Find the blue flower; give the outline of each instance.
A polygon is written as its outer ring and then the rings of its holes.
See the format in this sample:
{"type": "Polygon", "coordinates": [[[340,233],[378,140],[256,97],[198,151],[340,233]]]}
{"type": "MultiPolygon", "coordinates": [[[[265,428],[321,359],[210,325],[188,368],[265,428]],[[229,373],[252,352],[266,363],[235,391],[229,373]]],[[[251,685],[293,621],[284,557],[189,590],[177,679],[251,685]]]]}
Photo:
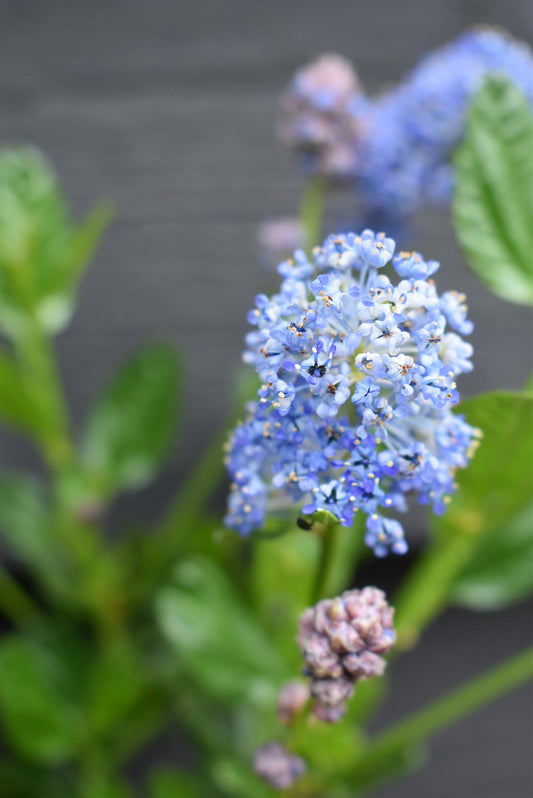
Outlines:
{"type": "MultiPolygon", "coordinates": [[[[360,134],[357,140],[358,188],[368,216],[405,217],[430,203],[449,202],[453,186],[453,172],[450,162],[451,153],[461,140],[470,101],[485,79],[494,73],[506,77],[522,91],[533,107],[533,59],[529,48],[496,29],[479,28],[465,33],[449,44],[423,58],[409,75],[396,87],[369,103],[358,126],[360,134]]],[[[400,255],[399,268],[410,268],[413,264],[402,264],[400,255]]],[[[424,279],[427,275],[417,274],[424,279]]]]}
{"type": "Polygon", "coordinates": [[[327,509],[345,525],[351,524],[357,511],[368,514],[367,542],[380,557],[389,551],[400,554],[406,550],[401,524],[386,513],[405,511],[408,495],[442,513],[455,487],[455,469],[465,467],[476,446],[478,433],[451,410],[459,399],[456,382],[458,375],[471,369],[472,346],[459,335],[470,330],[464,295],[450,291],[440,296],[433,281],[420,278],[435,273],[436,265],[415,253],[394,258],[394,241],[366,230],[359,236],[352,233],[331,236],[306,259],[297,251],[294,264],[287,261],[279,267],[283,279],[278,293],[271,297],[260,295],[249,319],[256,329],[246,337],[245,361],[255,367],[261,382],[256,403],[250,404],[246,420],[236,428],[229,441],[227,464],[233,482],[225,523],[246,535],[260,527],[269,508],[295,507],[308,514],[327,509]],[[402,279],[394,283],[382,270],[390,261],[402,279]]]}

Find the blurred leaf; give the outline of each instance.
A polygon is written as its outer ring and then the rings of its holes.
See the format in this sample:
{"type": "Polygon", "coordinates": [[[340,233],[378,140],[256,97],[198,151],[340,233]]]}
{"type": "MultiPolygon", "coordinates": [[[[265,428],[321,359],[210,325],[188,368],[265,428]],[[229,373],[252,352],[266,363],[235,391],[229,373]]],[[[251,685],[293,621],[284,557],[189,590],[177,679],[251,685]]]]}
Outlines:
{"type": "Polygon", "coordinates": [[[90,730],[96,736],[101,737],[120,722],[132,709],[143,693],[145,681],[141,663],[138,654],[125,640],[116,637],[111,639],[92,665],[88,678],[87,717],[90,730]]]}
{"type": "Polygon", "coordinates": [[[276,652],[255,618],[249,612],[244,600],[234,589],[222,571],[213,563],[206,560],[197,559],[181,563],[175,570],[172,583],[160,590],[156,598],[156,614],[162,631],[174,646],[180,661],[192,677],[213,695],[227,700],[244,701],[261,706],[270,706],[275,699],[276,688],[287,673],[276,652]]]}
{"type": "MultiPolygon", "coordinates": [[[[287,659],[293,663],[293,667],[299,667],[300,655],[295,641],[298,618],[302,612],[310,603],[320,549],[320,539],[316,533],[291,526],[287,519],[270,517],[264,525],[265,538],[252,538],[253,548],[253,571],[251,582],[255,601],[263,621],[287,659]]],[[[332,557],[325,586],[325,593],[332,596],[349,587],[355,564],[364,547],[362,528],[365,519],[359,514],[351,528],[337,526],[332,557]]]]}
{"type": "Polygon", "coordinates": [[[334,778],[353,769],[354,758],[361,752],[364,741],[361,730],[347,718],[335,724],[327,724],[322,722],[310,715],[306,723],[302,723],[296,726],[291,736],[291,746],[309,765],[310,769],[318,773],[327,780],[334,778]]]}
{"type": "Polygon", "coordinates": [[[41,422],[38,411],[38,407],[33,400],[32,396],[25,383],[15,361],[5,352],[0,352],[0,421],[14,427],[20,431],[31,436],[38,436],[41,431],[41,422]]]}
{"type": "Polygon", "coordinates": [[[465,138],[456,155],[457,185],[453,208],[455,231],[471,267],[493,292],[506,300],[522,304],[533,304],[533,190],[533,117],[528,101],[514,85],[502,78],[490,78],[482,87],[474,99],[468,120],[465,138]]]}
{"type": "MultiPolygon", "coordinates": [[[[253,541],[253,574],[251,580],[255,603],[259,610],[262,620],[285,656],[296,668],[301,658],[296,643],[297,622],[300,614],[309,604],[320,545],[318,537],[310,532],[292,528],[288,533],[272,539],[258,539],[253,541]]],[[[274,532],[277,523],[284,531],[286,522],[269,519],[264,527],[267,533],[274,532]]]]}
{"type": "Polygon", "coordinates": [[[134,798],[134,794],[131,788],[124,781],[113,778],[109,779],[106,775],[95,774],[94,778],[85,780],[83,785],[78,785],[81,789],[81,795],[85,798],[134,798]]]}
{"type": "Polygon", "coordinates": [[[120,488],[131,488],[140,486],[149,481],[161,464],[169,448],[175,428],[177,415],[179,362],[175,351],[169,346],[162,344],[153,344],[134,354],[122,367],[105,390],[90,415],[87,425],[83,454],[85,465],[105,494],[120,488]]]}
{"type": "Polygon", "coordinates": [[[53,568],[57,567],[57,558],[48,518],[48,511],[42,486],[35,480],[21,475],[3,475],[0,479],[0,532],[11,548],[20,558],[41,569],[53,568]]]}
{"type": "MultiPolygon", "coordinates": [[[[416,572],[418,581],[431,577],[431,584],[426,588],[432,595],[451,595],[455,581],[466,570],[471,574],[479,557],[485,570],[494,553],[505,565],[505,573],[502,566],[501,580],[510,583],[516,579],[520,593],[525,579],[516,549],[522,547],[522,556],[528,544],[519,528],[510,534],[505,533],[509,525],[528,507],[531,496],[531,453],[533,449],[533,397],[523,393],[495,392],[482,395],[461,403],[459,410],[465,415],[468,422],[483,432],[479,448],[468,467],[459,471],[456,476],[458,487],[447,513],[432,522],[439,536],[424,572],[416,572]]],[[[413,622],[410,616],[424,614],[431,605],[430,600],[418,608],[411,603],[407,611],[405,603],[409,604],[408,595],[418,596],[412,585],[410,589],[397,599],[397,626],[412,626],[413,622]]],[[[514,588],[509,586],[509,596],[514,588]]]]}
{"type": "Polygon", "coordinates": [[[453,599],[458,603],[472,609],[491,610],[501,608],[524,598],[533,591],[533,504],[527,507],[502,528],[495,530],[483,540],[483,543],[476,555],[460,575],[454,586],[453,599]]]}
{"type": "Polygon", "coordinates": [[[336,536],[332,561],[325,587],[325,594],[333,596],[352,586],[356,565],[367,556],[369,549],[364,545],[365,525],[366,517],[362,512],[358,512],[351,527],[338,526],[336,530],[336,536]]]}
{"type": "Polygon", "coordinates": [[[213,768],[213,778],[218,788],[222,791],[223,795],[229,798],[271,798],[279,795],[279,791],[271,789],[255,775],[250,764],[246,765],[233,759],[218,759],[213,768]]]}
{"type": "Polygon", "coordinates": [[[109,204],[100,204],[92,210],[73,232],[64,256],[64,265],[61,280],[67,279],[71,280],[78,279],[89,263],[97,248],[103,233],[112,220],[113,212],[109,204]]]}
{"type": "Polygon", "coordinates": [[[0,704],[2,719],[7,739],[19,753],[37,762],[57,764],[69,759],[76,751],[83,737],[83,721],[76,696],[79,685],[79,678],[70,649],[49,644],[45,646],[36,641],[17,636],[12,636],[5,639],[0,648],[0,704]]]}
{"type": "Polygon", "coordinates": [[[484,394],[461,403],[459,410],[470,424],[482,431],[480,446],[468,467],[459,471],[455,477],[459,487],[446,514],[438,519],[437,527],[450,529],[459,528],[470,534],[485,534],[494,529],[502,529],[529,501],[531,494],[531,454],[533,450],[533,395],[501,391],[484,394]]]}
{"type": "Polygon", "coordinates": [[[93,252],[110,217],[109,209],[103,206],[97,209],[77,229],[69,216],[66,205],[52,168],[38,151],[29,148],[4,149],[0,155],[0,192],[2,196],[2,212],[0,216],[0,237],[2,244],[0,255],[0,300],[2,304],[2,324],[5,332],[16,337],[24,333],[28,323],[36,318],[48,333],[56,333],[65,326],[71,316],[78,278],[93,252]]]}
{"type": "Polygon", "coordinates": [[[202,786],[195,777],[191,774],[166,768],[159,770],[153,774],[150,779],[150,798],[205,798],[205,792],[202,786]]]}
{"type": "Polygon", "coordinates": [[[74,795],[75,786],[70,775],[53,769],[32,764],[26,759],[18,760],[11,757],[0,761],[0,798],[65,798],[65,795],[74,795]]]}

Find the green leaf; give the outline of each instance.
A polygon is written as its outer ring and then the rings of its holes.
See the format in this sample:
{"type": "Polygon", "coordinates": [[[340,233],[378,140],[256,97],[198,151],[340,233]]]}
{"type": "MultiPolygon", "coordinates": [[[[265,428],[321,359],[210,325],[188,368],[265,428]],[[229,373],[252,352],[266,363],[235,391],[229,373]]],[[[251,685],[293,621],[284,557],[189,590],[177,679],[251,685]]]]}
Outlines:
{"type": "Polygon", "coordinates": [[[142,666],[137,652],[122,639],[115,637],[108,644],[93,663],[88,676],[87,719],[91,733],[100,738],[119,723],[133,708],[142,695],[145,682],[142,666]]]}
{"type": "Polygon", "coordinates": [[[42,430],[42,422],[40,418],[39,409],[26,385],[15,361],[5,352],[0,352],[0,422],[7,424],[32,437],[39,437],[42,430]]]}
{"type": "Polygon", "coordinates": [[[12,550],[22,559],[41,568],[54,568],[57,564],[53,541],[48,520],[48,511],[42,486],[31,478],[19,475],[5,475],[0,478],[0,532],[12,550]]]}
{"type": "Polygon", "coordinates": [[[79,680],[73,667],[73,659],[64,647],[60,649],[54,645],[43,645],[37,641],[13,635],[5,640],[0,647],[0,709],[6,737],[14,748],[21,754],[35,761],[50,764],[58,764],[67,760],[75,753],[83,737],[83,719],[75,697],[79,680]]]}
{"type": "Polygon", "coordinates": [[[159,770],[150,776],[150,798],[205,798],[205,793],[201,784],[192,774],[176,771],[169,768],[159,770]]]}
{"type": "Polygon", "coordinates": [[[465,139],[455,155],[457,184],[453,207],[453,218],[456,234],[471,267],[492,291],[504,299],[521,304],[533,304],[533,190],[533,117],[528,101],[514,85],[502,78],[491,78],[482,87],[474,98],[467,124],[465,139]]]}
{"type": "Polygon", "coordinates": [[[65,795],[74,795],[76,788],[72,773],[68,773],[40,765],[31,764],[27,759],[10,757],[0,761],[0,798],[45,798],[65,798],[65,795]]]}
{"type": "Polygon", "coordinates": [[[135,798],[134,794],[130,786],[124,781],[115,777],[109,777],[105,774],[96,773],[91,777],[85,779],[83,785],[83,798],[135,798]]]}
{"type": "MultiPolygon", "coordinates": [[[[523,524],[522,515],[529,506],[531,497],[531,453],[533,449],[533,396],[521,393],[495,392],[479,396],[462,403],[459,408],[469,422],[483,432],[479,448],[468,467],[456,473],[458,489],[446,514],[432,523],[439,535],[430,591],[434,590],[439,580],[443,579],[447,593],[453,592],[456,579],[459,591],[469,585],[470,604],[499,604],[505,593],[511,601],[515,587],[518,598],[527,590],[523,559],[531,543],[523,524]],[[495,590],[492,601],[487,592],[490,582],[495,590]],[[497,581],[493,569],[499,570],[497,581]],[[472,598],[478,589],[478,599],[472,598]]],[[[400,613],[405,623],[405,606],[400,613]]]]}
{"type": "Polygon", "coordinates": [[[484,394],[461,403],[458,412],[464,414],[467,421],[482,432],[479,448],[468,467],[457,472],[456,480],[459,486],[448,511],[436,524],[440,527],[452,529],[456,527],[472,535],[485,534],[491,530],[504,527],[528,502],[531,494],[531,453],[533,449],[533,397],[526,394],[501,391],[484,394]]]}
{"type": "Polygon", "coordinates": [[[49,592],[64,605],[72,599],[75,593],[72,588],[71,571],[66,555],[58,543],[51,520],[43,486],[32,478],[16,474],[6,474],[0,477],[0,539],[4,540],[12,553],[28,567],[32,569],[49,592]]]}
{"type": "Polygon", "coordinates": [[[179,660],[190,676],[214,696],[228,700],[243,701],[260,706],[271,706],[275,700],[277,688],[287,673],[274,648],[257,621],[249,611],[244,600],[234,589],[222,571],[213,562],[197,559],[181,563],[175,570],[172,583],[160,590],[156,598],[156,613],[160,627],[167,638],[174,646],[179,660]]]}
{"type": "Polygon", "coordinates": [[[83,269],[93,252],[110,217],[109,208],[102,206],[97,209],[77,228],[70,216],[52,167],[37,150],[29,148],[5,148],[0,154],[0,192],[2,196],[2,212],[0,216],[0,237],[2,244],[0,255],[0,300],[2,304],[2,324],[5,332],[14,337],[24,334],[27,326],[35,318],[48,333],[55,333],[64,327],[70,318],[74,305],[76,286],[83,269]]]}
{"type": "MultiPolygon", "coordinates": [[[[295,641],[295,631],[300,614],[310,604],[321,548],[319,536],[313,532],[291,527],[288,520],[270,517],[264,525],[264,538],[253,538],[253,575],[251,580],[255,602],[265,625],[288,660],[298,669],[300,661],[300,653],[295,641]]],[[[324,587],[326,595],[332,596],[349,587],[356,563],[362,552],[364,517],[359,513],[352,527],[346,528],[339,525],[336,529],[332,555],[324,587]]]]}
{"type": "MultiPolygon", "coordinates": [[[[252,588],[254,592],[254,599],[262,620],[286,658],[297,668],[301,656],[295,640],[298,618],[301,613],[309,604],[320,548],[320,542],[317,536],[308,531],[293,528],[288,532],[272,539],[254,539],[252,588]]],[[[273,532],[276,522],[271,518],[266,525],[267,534],[273,532]]],[[[281,521],[281,530],[285,526],[281,521]]]]}
{"type": "Polygon", "coordinates": [[[169,345],[155,344],[146,347],[132,356],[113,379],[97,403],[88,420],[83,449],[83,459],[86,467],[104,494],[113,493],[116,489],[138,487],[148,482],[154,475],[167,453],[175,428],[177,413],[179,363],[175,352],[169,345]]]}
{"type": "Polygon", "coordinates": [[[230,798],[272,798],[280,794],[277,790],[272,789],[256,776],[249,763],[243,764],[240,760],[226,758],[217,760],[212,769],[212,775],[217,787],[225,797],[230,798]]]}
{"type": "Polygon", "coordinates": [[[364,741],[362,729],[346,718],[335,724],[326,724],[318,721],[305,724],[297,724],[291,734],[291,746],[308,764],[310,769],[319,773],[328,780],[333,779],[352,770],[354,760],[364,749],[364,741]]]}
{"type": "Polygon", "coordinates": [[[514,518],[502,528],[493,531],[485,540],[474,558],[462,572],[454,586],[453,597],[456,603],[478,610],[491,610],[501,608],[527,597],[533,590],[533,503],[524,509],[514,518]]]}

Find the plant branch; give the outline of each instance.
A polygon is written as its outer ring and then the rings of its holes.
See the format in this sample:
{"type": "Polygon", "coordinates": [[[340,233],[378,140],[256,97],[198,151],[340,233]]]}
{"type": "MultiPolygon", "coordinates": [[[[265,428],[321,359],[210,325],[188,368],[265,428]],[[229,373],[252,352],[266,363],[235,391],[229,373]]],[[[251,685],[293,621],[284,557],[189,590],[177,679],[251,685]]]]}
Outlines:
{"type": "Polygon", "coordinates": [[[312,588],[310,600],[311,605],[316,604],[320,599],[324,598],[327,591],[328,581],[334,558],[337,537],[339,525],[337,521],[333,517],[328,514],[323,521],[318,523],[322,528],[317,531],[320,541],[320,553],[314,582],[312,588]]]}
{"type": "Polygon", "coordinates": [[[437,537],[414,566],[402,586],[394,602],[396,609],[396,629],[398,638],[395,652],[408,649],[415,645],[421,632],[433,619],[445,605],[454,579],[468,561],[477,542],[475,535],[468,534],[458,530],[437,537]]]}
{"type": "Polygon", "coordinates": [[[398,723],[371,742],[368,749],[364,752],[361,766],[357,773],[357,778],[362,777],[371,783],[373,773],[378,779],[385,760],[393,760],[395,755],[441,730],[507,692],[518,687],[533,677],[533,648],[530,648],[453,691],[443,698],[432,703],[403,721],[398,723]]]}

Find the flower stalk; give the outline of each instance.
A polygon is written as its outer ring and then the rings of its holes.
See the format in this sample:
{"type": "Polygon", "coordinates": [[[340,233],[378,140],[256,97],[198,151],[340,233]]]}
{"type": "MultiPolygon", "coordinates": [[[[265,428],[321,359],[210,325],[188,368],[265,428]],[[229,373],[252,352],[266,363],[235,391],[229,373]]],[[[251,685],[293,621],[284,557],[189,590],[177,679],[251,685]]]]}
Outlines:
{"type": "Polygon", "coordinates": [[[470,681],[388,729],[374,740],[364,752],[362,760],[357,770],[357,780],[369,786],[382,778],[384,761],[394,761],[395,756],[406,750],[510,691],[517,688],[533,678],[533,649],[532,647],[470,681]]]}
{"type": "Polygon", "coordinates": [[[316,176],[308,180],[302,199],[300,211],[300,219],[304,232],[305,250],[309,255],[315,246],[317,246],[321,239],[322,222],[326,192],[326,181],[320,176],[316,176]]]}

